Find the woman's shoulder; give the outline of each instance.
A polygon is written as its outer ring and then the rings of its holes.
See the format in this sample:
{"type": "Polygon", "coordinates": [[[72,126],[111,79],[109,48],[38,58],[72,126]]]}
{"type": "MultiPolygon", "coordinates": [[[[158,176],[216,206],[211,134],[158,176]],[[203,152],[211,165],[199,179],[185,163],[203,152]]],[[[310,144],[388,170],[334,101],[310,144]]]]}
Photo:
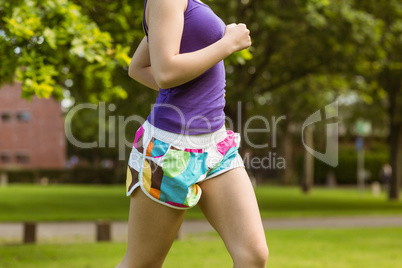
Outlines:
{"type": "Polygon", "coordinates": [[[149,24],[149,20],[150,16],[153,17],[155,16],[160,17],[168,16],[172,14],[177,14],[181,12],[180,9],[184,13],[186,10],[188,5],[188,1],[193,1],[191,0],[145,0],[144,11],[144,23],[147,27],[149,24]]]}
{"type": "Polygon", "coordinates": [[[165,6],[163,7],[170,6],[175,6],[179,8],[182,8],[184,12],[187,8],[188,2],[191,1],[197,1],[195,0],[144,0],[147,1],[149,3],[151,3],[156,6],[165,6]]]}

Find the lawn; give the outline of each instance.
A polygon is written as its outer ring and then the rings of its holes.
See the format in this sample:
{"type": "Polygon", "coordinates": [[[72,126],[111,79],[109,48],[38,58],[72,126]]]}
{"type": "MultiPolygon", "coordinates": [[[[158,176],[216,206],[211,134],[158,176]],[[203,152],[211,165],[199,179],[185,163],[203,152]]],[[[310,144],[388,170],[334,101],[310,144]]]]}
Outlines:
{"type": "MultiPolygon", "coordinates": [[[[124,186],[74,185],[52,185],[48,186],[32,185],[11,185],[0,189],[0,221],[85,221],[102,219],[119,220],[126,220],[128,215],[129,198],[125,197],[124,186]]],[[[304,195],[297,187],[258,186],[256,192],[263,218],[291,217],[341,216],[354,215],[402,215],[402,201],[388,202],[384,193],[379,197],[372,196],[370,192],[359,193],[355,188],[339,189],[315,188],[310,195],[304,195]]],[[[187,212],[187,219],[204,218],[197,206],[187,212]]]]}
{"type": "MultiPolygon", "coordinates": [[[[354,268],[358,267],[373,268],[392,268],[399,267],[402,262],[402,256],[400,247],[402,238],[402,228],[369,228],[365,229],[343,229],[273,230],[267,231],[267,237],[270,253],[268,267],[291,268],[354,268]]],[[[89,244],[37,245],[21,245],[0,247],[0,268],[49,268],[60,267],[83,268],[107,268],[114,267],[121,259],[125,251],[125,244],[115,243],[100,243],[96,244],[89,244]]],[[[187,267],[198,268],[233,267],[230,258],[218,236],[214,234],[196,234],[175,242],[167,258],[164,268],[176,268],[187,267]]]]}

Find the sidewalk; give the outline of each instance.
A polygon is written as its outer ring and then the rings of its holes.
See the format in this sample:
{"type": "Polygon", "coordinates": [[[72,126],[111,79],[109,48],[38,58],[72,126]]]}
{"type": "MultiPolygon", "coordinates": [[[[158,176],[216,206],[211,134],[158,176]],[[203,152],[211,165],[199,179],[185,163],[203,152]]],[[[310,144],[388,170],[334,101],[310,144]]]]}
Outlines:
{"type": "MultiPolygon", "coordinates": [[[[314,218],[288,219],[263,219],[264,228],[269,232],[270,229],[297,229],[320,228],[357,228],[380,227],[402,227],[402,216],[367,216],[363,217],[336,217],[314,218]]],[[[38,243],[71,243],[94,242],[96,233],[96,222],[41,222],[37,224],[37,239],[38,243]]],[[[23,227],[23,223],[0,223],[0,245],[7,244],[22,243],[23,227]]],[[[194,233],[211,232],[215,231],[206,220],[185,220],[182,225],[180,231],[179,236],[183,236],[194,233]]],[[[127,222],[111,222],[111,234],[113,242],[126,242],[127,238],[127,222]]]]}

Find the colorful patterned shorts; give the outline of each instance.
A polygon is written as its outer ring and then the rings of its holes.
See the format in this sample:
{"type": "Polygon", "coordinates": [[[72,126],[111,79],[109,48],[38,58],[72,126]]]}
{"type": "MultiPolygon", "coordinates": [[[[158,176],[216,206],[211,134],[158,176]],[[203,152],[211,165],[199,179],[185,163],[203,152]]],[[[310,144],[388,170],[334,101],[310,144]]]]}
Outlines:
{"type": "Polygon", "coordinates": [[[137,130],[128,165],[126,183],[128,197],[139,185],[147,196],[159,203],[178,209],[187,209],[196,205],[201,196],[201,190],[199,183],[237,167],[244,167],[243,161],[238,152],[240,141],[240,135],[223,127],[219,130],[211,133],[198,135],[182,135],[166,131],[155,127],[147,121],[137,130]]]}

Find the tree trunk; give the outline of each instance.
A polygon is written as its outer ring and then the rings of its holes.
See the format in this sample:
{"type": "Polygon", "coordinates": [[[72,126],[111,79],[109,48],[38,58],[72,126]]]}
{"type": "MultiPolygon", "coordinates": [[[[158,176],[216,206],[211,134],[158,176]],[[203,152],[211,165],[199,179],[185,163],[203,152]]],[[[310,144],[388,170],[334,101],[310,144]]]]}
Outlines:
{"type": "Polygon", "coordinates": [[[390,164],[392,168],[392,174],[389,191],[389,200],[399,200],[400,187],[402,179],[402,96],[400,96],[402,85],[402,81],[399,73],[395,73],[386,68],[381,75],[380,80],[384,88],[388,91],[389,108],[388,110],[390,122],[389,144],[390,148],[390,164]]]}
{"type": "MultiPolygon", "coordinates": [[[[302,191],[307,194],[310,192],[313,184],[314,178],[314,157],[311,153],[306,150],[305,149],[304,166],[304,170],[302,186],[302,191]]],[[[311,126],[305,128],[305,145],[311,148],[313,148],[313,127],[311,126]]]]}
{"type": "Polygon", "coordinates": [[[288,124],[285,128],[284,138],[283,145],[283,150],[286,166],[286,167],[281,178],[281,183],[285,185],[290,183],[294,173],[293,162],[293,152],[292,135],[291,131],[289,129],[288,124]]]}
{"type": "Polygon", "coordinates": [[[399,200],[400,193],[400,189],[402,178],[402,129],[401,124],[395,124],[391,126],[390,141],[390,162],[392,169],[392,174],[390,186],[389,191],[389,200],[399,200]]]}

